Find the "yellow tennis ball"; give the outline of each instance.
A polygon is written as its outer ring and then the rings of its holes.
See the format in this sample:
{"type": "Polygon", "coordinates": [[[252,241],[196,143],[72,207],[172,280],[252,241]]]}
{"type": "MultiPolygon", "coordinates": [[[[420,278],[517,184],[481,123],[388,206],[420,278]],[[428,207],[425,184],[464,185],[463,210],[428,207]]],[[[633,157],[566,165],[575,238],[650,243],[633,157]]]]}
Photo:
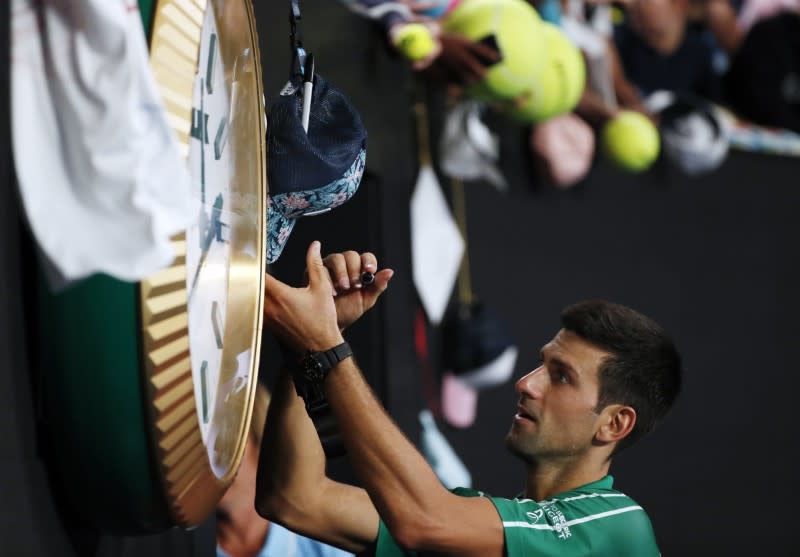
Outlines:
{"type": "Polygon", "coordinates": [[[542,22],[542,31],[546,40],[547,52],[545,63],[538,80],[523,96],[522,102],[518,102],[509,109],[508,113],[513,119],[525,123],[540,122],[574,109],[580,99],[585,87],[586,77],[585,63],[580,51],[557,26],[547,22],[542,22]]]}
{"type": "Polygon", "coordinates": [[[660,150],[660,137],[657,129],[650,119],[637,111],[621,111],[617,116],[606,123],[602,131],[602,143],[605,153],[617,166],[632,172],[641,172],[649,168],[657,158],[660,150]]]}
{"type": "Polygon", "coordinates": [[[487,75],[480,83],[465,89],[469,95],[491,101],[514,99],[530,88],[537,78],[543,66],[545,47],[545,40],[541,30],[541,20],[534,9],[525,0],[463,0],[443,21],[444,32],[462,35],[472,40],[495,44],[501,57],[500,61],[488,67],[487,75]]]}
{"type": "Polygon", "coordinates": [[[429,28],[419,23],[413,23],[404,26],[399,30],[395,38],[397,47],[408,60],[417,61],[426,59],[434,51],[436,44],[429,28]]]}

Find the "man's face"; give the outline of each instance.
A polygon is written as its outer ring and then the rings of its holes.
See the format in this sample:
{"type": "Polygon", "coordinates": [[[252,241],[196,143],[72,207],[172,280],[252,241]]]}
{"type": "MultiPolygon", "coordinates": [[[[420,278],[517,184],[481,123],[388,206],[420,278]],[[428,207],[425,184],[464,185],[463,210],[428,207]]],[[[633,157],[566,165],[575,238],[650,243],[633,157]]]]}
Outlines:
{"type": "Polygon", "coordinates": [[[520,379],[516,384],[516,389],[520,395],[517,412],[506,438],[506,444],[510,451],[529,463],[549,460],[572,459],[586,453],[591,446],[601,418],[596,412],[599,392],[598,371],[604,359],[612,355],[607,352],[587,342],[573,332],[562,329],[551,341],[542,348],[542,362],[540,366],[520,379]]]}

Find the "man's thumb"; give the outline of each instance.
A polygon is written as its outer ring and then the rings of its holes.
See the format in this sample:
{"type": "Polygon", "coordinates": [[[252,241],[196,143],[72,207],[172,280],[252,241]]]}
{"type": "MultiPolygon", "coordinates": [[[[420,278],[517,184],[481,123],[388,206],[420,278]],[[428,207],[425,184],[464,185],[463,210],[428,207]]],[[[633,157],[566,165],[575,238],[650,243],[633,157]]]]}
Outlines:
{"type": "Polygon", "coordinates": [[[306,266],[308,274],[309,286],[314,287],[320,284],[329,284],[330,282],[327,277],[328,272],[323,263],[321,255],[321,243],[318,241],[313,241],[309,246],[306,257],[306,266]]]}

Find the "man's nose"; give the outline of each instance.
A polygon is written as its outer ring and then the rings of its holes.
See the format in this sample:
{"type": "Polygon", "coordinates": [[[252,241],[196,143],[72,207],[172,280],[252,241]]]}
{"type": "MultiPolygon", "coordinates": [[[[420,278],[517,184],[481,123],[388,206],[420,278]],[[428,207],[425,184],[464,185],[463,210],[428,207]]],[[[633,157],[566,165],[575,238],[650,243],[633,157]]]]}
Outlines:
{"type": "Polygon", "coordinates": [[[538,399],[541,398],[544,392],[545,384],[543,380],[546,374],[544,372],[544,366],[539,366],[518,380],[515,387],[518,392],[534,399],[538,399]]]}

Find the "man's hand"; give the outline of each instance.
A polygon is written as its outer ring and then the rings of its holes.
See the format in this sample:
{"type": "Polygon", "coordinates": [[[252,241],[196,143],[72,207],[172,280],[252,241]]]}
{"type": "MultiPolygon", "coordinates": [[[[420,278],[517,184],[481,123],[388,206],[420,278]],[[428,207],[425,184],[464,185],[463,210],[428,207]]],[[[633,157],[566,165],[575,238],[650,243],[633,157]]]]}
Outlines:
{"type": "Polygon", "coordinates": [[[317,240],[310,244],[306,257],[308,284],[305,288],[292,288],[268,274],[265,277],[264,325],[290,347],[299,353],[309,350],[320,351],[329,349],[343,342],[337,319],[334,292],[327,268],[324,266],[320,253],[321,246],[317,240]]]}
{"type": "Polygon", "coordinates": [[[360,254],[354,251],[347,251],[343,253],[331,254],[324,258],[323,264],[327,268],[334,292],[338,326],[342,331],[358,319],[375,304],[380,295],[385,291],[393,274],[392,269],[385,269],[377,271],[378,266],[375,256],[371,253],[367,252],[360,254]],[[360,276],[365,272],[374,273],[374,283],[367,285],[362,285],[360,276]]]}

